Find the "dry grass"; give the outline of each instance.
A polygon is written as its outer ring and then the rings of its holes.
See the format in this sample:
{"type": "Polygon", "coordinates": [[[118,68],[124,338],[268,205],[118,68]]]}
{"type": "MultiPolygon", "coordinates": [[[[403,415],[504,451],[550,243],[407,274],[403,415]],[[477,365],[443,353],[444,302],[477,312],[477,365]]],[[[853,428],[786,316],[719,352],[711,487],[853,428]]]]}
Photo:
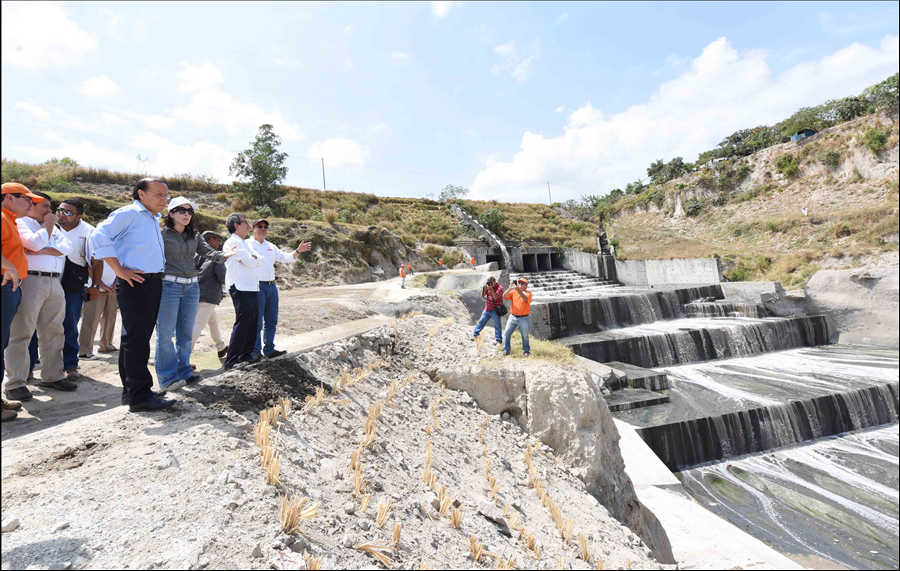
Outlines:
{"type": "Polygon", "coordinates": [[[318,508],[316,504],[309,504],[308,498],[299,498],[295,496],[291,499],[286,495],[282,497],[280,515],[281,529],[288,534],[296,534],[299,530],[299,524],[301,521],[315,518],[318,514],[318,508]]]}
{"type": "Polygon", "coordinates": [[[304,549],[303,555],[306,565],[306,569],[311,571],[314,570],[322,570],[322,557],[315,557],[311,555],[304,549]]]}
{"type": "Polygon", "coordinates": [[[376,523],[378,526],[383,528],[387,518],[389,512],[392,506],[392,499],[390,498],[385,502],[380,503],[377,508],[376,523]]]}
{"type": "Polygon", "coordinates": [[[592,556],[592,551],[588,545],[587,540],[584,534],[579,534],[579,541],[580,553],[581,557],[585,562],[590,563],[592,556]]]}
{"type": "Polygon", "coordinates": [[[478,542],[474,535],[469,537],[470,543],[470,551],[473,558],[477,563],[481,563],[482,558],[484,554],[484,546],[478,542]]]}
{"type": "Polygon", "coordinates": [[[394,549],[391,545],[375,543],[376,542],[367,542],[355,546],[354,548],[369,554],[376,558],[385,568],[390,568],[391,564],[391,560],[381,552],[386,551],[390,551],[394,549]]]}
{"type": "Polygon", "coordinates": [[[451,525],[457,529],[461,529],[462,524],[463,520],[463,512],[462,508],[455,508],[451,510],[451,525]]]}
{"type": "Polygon", "coordinates": [[[359,511],[364,514],[365,513],[370,501],[370,496],[368,493],[362,498],[360,506],[359,511]]]}
{"type": "Polygon", "coordinates": [[[396,522],[393,527],[393,539],[395,548],[399,548],[401,538],[402,526],[400,522],[396,522]]]}

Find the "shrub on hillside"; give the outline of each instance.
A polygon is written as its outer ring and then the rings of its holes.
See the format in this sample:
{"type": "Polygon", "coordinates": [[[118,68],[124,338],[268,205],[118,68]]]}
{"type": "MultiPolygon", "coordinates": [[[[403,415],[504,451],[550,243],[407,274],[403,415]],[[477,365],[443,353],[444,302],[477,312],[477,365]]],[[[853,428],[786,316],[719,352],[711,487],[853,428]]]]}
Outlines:
{"type": "Polygon", "coordinates": [[[338,217],[338,212],[333,209],[328,209],[323,212],[324,219],[330,224],[333,225],[337,221],[338,217]]]}
{"type": "Polygon", "coordinates": [[[424,249],[424,254],[433,258],[438,259],[442,258],[444,254],[444,249],[437,246],[433,244],[427,244],[424,249]]]}
{"type": "Polygon", "coordinates": [[[795,156],[789,153],[785,153],[776,157],[775,164],[777,172],[789,177],[795,176],[799,169],[799,165],[795,156]]]}
{"type": "Polygon", "coordinates": [[[38,184],[34,189],[44,192],[53,193],[74,193],[76,194],[81,192],[80,187],[75,183],[59,178],[55,178],[46,182],[38,184]]]}
{"type": "Polygon", "coordinates": [[[823,149],[818,154],[818,159],[820,163],[830,168],[836,168],[840,163],[841,156],[839,152],[833,149],[823,149]]]}
{"type": "Polygon", "coordinates": [[[478,218],[479,222],[487,229],[495,233],[500,233],[505,217],[503,211],[497,208],[493,208],[485,211],[478,218]]]}
{"type": "Polygon", "coordinates": [[[887,134],[880,130],[872,128],[867,131],[864,136],[865,145],[874,153],[880,153],[885,147],[887,143],[887,134]]]}
{"type": "Polygon", "coordinates": [[[686,215],[691,217],[696,216],[702,211],[703,206],[701,202],[696,198],[692,198],[685,202],[684,207],[684,211],[686,215]]]}
{"type": "Polygon", "coordinates": [[[749,164],[743,163],[737,168],[736,174],[736,178],[738,181],[742,180],[748,176],[752,172],[752,168],[749,164]]]}
{"type": "Polygon", "coordinates": [[[235,199],[231,205],[232,211],[237,212],[247,212],[252,208],[252,204],[248,200],[242,199],[235,199]]]}

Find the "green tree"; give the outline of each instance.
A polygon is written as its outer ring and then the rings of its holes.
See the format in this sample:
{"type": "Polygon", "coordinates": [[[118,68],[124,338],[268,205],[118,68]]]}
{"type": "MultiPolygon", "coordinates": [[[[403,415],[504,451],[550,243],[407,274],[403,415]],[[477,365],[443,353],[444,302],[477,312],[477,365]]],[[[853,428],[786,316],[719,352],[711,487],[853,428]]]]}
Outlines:
{"type": "Polygon", "coordinates": [[[229,167],[229,174],[238,178],[242,182],[241,193],[255,206],[272,205],[279,196],[279,184],[286,176],[288,170],[284,163],[288,155],[277,150],[282,140],[273,132],[273,125],[265,124],[260,126],[251,148],[240,152],[229,167]]]}
{"type": "Polygon", "coordinates": [[[49,165],[58,165],[68,167],[77,167],[78,165],[77,161],[67,156],[60,159],[61,158],[54,157],[44,162],[44,164],[49,165]]]}
{"type": "Polygon", "coordinates": [[[442,202],[446,202],[450,200],[458,200],[463,198],[468,195],[469,189],[465,187],[452,185],[447,185],[440,191],[439,200],[442,202]]]}
{"type": "Polygon", "coordinates": [[[501,232],[502,227],[505,217],[503,211],[497,208],[493,208],[485,211],[478,218],[479,222],[487,229],[497,234],[501,232]]]}

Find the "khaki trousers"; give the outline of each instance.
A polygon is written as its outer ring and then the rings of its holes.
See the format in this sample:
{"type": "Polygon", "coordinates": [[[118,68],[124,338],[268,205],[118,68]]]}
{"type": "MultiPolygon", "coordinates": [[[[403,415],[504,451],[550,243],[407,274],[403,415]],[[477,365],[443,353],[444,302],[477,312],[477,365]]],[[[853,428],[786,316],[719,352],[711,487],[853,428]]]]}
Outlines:
{"type": "Polygon", "coordinates": [[[96,332],[99,324],[100,332],[99,350],[103,352],[110,352],[113,348],[113,337],[117,319],[118,304],[115,292],[108,294],[101,292],[95,300],[84,302],[81,328],[79,336],[79,356],[92,354],[96,332]]]}
{"type": "Polygon", "coordinates": [[[226,346],[218,327],[218,322],[216,312],[217,305],[205,302],[200,302],[195,320],[192,343],[192,352],[203,330],[208,323],[210,327],[210,334],[215,344],[217,351],[222,351],[226,346]]]}
{"type": "Polygon", "coordinates": [[[20,285],[22,292],[21,302],[11,325],[9,343],[5,357],[8,390],[25,386],[30,367],[30,361],[28,348],[33,334],[37,332],[41,362],[41,384],[49,384],[65,378],[63,363],[63,348],[65,340],[63,324],[66,306],[65,295],[58,278],[53,278],[30,275],[20,285]]]}

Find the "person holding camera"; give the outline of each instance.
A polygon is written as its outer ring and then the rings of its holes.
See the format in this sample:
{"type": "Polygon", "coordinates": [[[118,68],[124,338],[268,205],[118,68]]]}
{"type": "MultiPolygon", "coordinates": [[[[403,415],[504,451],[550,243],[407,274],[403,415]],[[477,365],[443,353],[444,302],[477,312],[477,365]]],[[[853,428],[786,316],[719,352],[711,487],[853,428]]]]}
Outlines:
{"type": "Polygon", "coordinates": [[[504,288],[499,283],[493,275],[487,281],[482,290],[482,296],[485,300],[485,307],[481,317],[476,326],[473,335],[473,339],[477,338],[488,321],[492,319],[495,332],[495,338],[498,345],[503,343],[502,334],[502,326],[501,317],[506,314],[507,310],[503,303],[504,288]]]}
{"type": "Polygon", "coordinates": [[[504,299],[511,300],[510,316],[504,334],[504,355],[509,355],[511,350],[510,343],[512,333],[518,328],[522,338],[523,352],[526,357],[530,355],[529,331],[530,327],[530,306],[532,299],[532,293],[527,291],[528,281],[524,278],[519,278],[505,295],[504,299]]]}

